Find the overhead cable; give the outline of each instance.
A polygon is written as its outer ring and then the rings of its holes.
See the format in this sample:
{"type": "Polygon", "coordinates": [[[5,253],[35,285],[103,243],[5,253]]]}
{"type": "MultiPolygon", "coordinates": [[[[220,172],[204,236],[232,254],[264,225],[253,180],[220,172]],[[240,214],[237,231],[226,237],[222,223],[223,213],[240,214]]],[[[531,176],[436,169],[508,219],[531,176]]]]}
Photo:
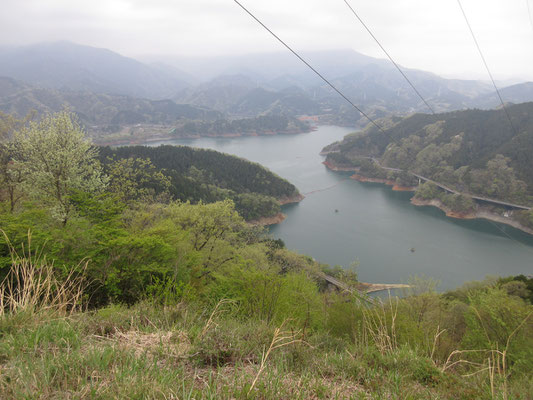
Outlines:
{"type": "Polygon", "coordinates": [[[386,50],[373,33],[354,9],[347,0],[343,0],[344,2],[354,15],[359,21],[371,36],[385,54],[396,68],[422,101],[423,101],[426,106],[431,112],[432,114],[436,114],[433,109],[424,98],[409,79],[403,71],[386,50]]]}
{"type": "Polygon", "coordinates": [[[482,60],[485,67],[491,80],[504,111],[515,134],[517,134],[517,132],[512,121],[495,81],[487,63],[480,47],[473,31],[470,24],[466,14],[463,8],[460,0],[457,0],[460,9],[463,15],[472,37],[482,60]]]}
{"type": "Polygon", "coordinates": [[[376,127],[382,132],[385,133],[385,131],[368,115],[363,111],[338,89],[327,79],[319,72],[313,67],[285,42],[263,23],[251,12],[245,7],[237,0],[233,1],[238,5],[249,15],[283,45],[292,53],[318,76],[336,92],[342,97],[354,108],[372,123],[376,127]]]}
{"type": "Polygon", "coordinates": [[[533,19],[531,19],[531,7],[529,5],[529,0],[526,0],[527,10],[527,15],[529,18],[529,25],[531,25],[532,30],[533,28],[533,19]]]}

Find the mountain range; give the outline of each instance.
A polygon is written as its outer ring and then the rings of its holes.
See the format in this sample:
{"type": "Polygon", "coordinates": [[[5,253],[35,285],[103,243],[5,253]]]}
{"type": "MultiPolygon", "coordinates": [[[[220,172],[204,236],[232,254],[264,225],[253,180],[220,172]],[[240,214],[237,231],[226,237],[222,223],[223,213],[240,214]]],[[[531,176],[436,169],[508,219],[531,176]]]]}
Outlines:
{"type": "Polygon", "coordinates": [[[131,58],[125,57],[109,50],[80,45],[68,42],[53,42],[13,48],[0,48],[0,76],[8,77],[46,88],[90,91],[98,93],[117,94],[155,99],[168,98],[191,83],[190,75],[181,72],[175,68],[161,65],[147,65],[131,58]]]}
{"type": "MultiPolygon", "coordinates": [[[[0,48],[0,77],[10,78],[0,80],[0,110],[24,115],[31,107],[43,112],[67,105],[77,110],[89,124],[109,123],[167,123],[181,117],[204,120],[223,117],[231,119],[267,115],[321,115],[320,122],[351,126],[366,123],[355,109],[290,54],[278,53],[219,58],[189,59],[169,59],[165,62],[144,63],[107,50],[65,42],[56,42],[13,48],[0,48]]],[[[361,54],[351,50],[305,53],[305,58],[351,100],[372,117],[378,118],[393,114],[404,115],[415,112],[429,113],[429,110],[390,62],[361,54]]],[[[471,108],[495,108],[501,103],[493,87],[485,82],[442,78],[432,73],[406,68],[402,69],[436,113],[471,108]]],[[[533,83],[526,82],[503,88],[500,92],[505,102],[515,103],[533,100],[533,83]]]]}
{"type": "Polygon", "coordinates": [[[172,124],[181,119],[212,121],[223,118],[222,113],[204,107],[185,104],[178,104],[171,100],[152,100],[122,95],[116,95],[78,90],[65,90],[37,87],[9,78],[0,78],[0,111],[7,113],[14,113],[22,117],[34,109],[39,114],[58,112],[66,106],[78,115],[82,123],[88,126],[113,126],[139,124],[172,124]]]}

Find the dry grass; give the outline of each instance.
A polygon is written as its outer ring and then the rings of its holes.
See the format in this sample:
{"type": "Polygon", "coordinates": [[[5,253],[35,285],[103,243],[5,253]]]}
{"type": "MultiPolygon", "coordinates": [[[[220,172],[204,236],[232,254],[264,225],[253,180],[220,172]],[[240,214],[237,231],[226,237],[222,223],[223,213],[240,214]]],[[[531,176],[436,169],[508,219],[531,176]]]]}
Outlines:
{"type": "Polygon", "coordinates": [[[304,340],[296,338],[302,335],[302,331],[290,332],[286,330],[284,332],[283,327],[286,322],[285,320],[279,327],[275,329],[272,340],[268,349],[264,349],[262,355],[259,369],[249,389],[248,394],[250,394],[254,387],[259,377],[263,371],[266,366],[266,363],[270,354],[275,349],[291,345],[297,343],[306,343],[304,340]]]}
{"type": "Polygon", "coordinates": [[[373,307],[363,309],[364,332],[367,337],[366,342],[368,342],[368,338],[377,347],[381,354],[390,353],[397,349],[396,326],[396,321],[398,310],[398,298],[393,299],[389,295],[388,303],[381,301],[377,302],[373,307]]]}
{"type": "Polygon", "coordinates": [[[116,340],[119,345],[127,349],[132,350],[136,356],[146,353],[158,353],[163,352],[165,356],[173,358],[186,358],[190,352],[191,344],[187,335],[181,331],[160,331],[153,333],[147,333],[132,330],[127,332],[117,332],[112,340],[116,340]]]}
{"type": "Polygon", "coordinates": [[[226,311],[222,308],[224,305],[236,303],[232,300],[226,299],[221,299],[214,308],[202,330],[200,336],[201,338],[205,336],[206,334],[212,327],[217,325],[215,321],[216,318],[226,311]]]}
{"type": "Polygon", "coordinates": [[[0,316],[7,312],[14,313],[22,311],[35,312],[41,310],[52,310],[64,314],[72,313],[81,309],[85,282],[83,278],[83,273],[87,267],[88,262],[83,262],[68,271],[64,278],[59,278],[53,263],[47,261],[39,249],[32,250],[31,243],[31,235],[29,231],[27,246],[22,245],[22,252],[19,254],[9,240],[5,232],[1,231],[9,248],[11,259],[11,267],[7,275],[0,285],[0,316]]]}
{"type": "MultiPolygon", "coordinates": [[[[531,311],[511,333],[507,338],[504,350],[499,350],[497,345],[493,348],[489,349],[469,350],[455,350],[451,352],[442,368],[442,372],[446,372],[447,370],[459,365],[469,365],[475,368],[474,372],[462,375],[466,377],[477,375],[487,371],[490,384],[492,399],[497,398],[497,388],[502,395],[505,400],[509,398],[508,391],[508,379],[510,374],[508,370],[508,362],[507,357],[510,343],[516,334],[525,324],[533,314],[531,311]],[[458,357],[472,353],[483,354],[487,357],[482,363],[477,362],[473,362],[463,358],[455,359],[458,357]],[[496,386],[497,377],[499,382],[501,382],[498,388],[496,386]]],[[[480,314],[474,306],[474,310],[480,322],[489,343],[491,342],[489,335],[484,325],[480,314]]]]}

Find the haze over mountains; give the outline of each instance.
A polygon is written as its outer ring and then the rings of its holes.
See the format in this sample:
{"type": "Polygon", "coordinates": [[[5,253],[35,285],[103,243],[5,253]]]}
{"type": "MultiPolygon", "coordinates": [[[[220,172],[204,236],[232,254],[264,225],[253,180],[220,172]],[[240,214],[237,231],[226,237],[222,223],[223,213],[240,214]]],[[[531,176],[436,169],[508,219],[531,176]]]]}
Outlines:
{"type": "Polygon", "coordinates": [[[54,89],[34,86],[11,78],[0,77],[0,110],[7,113],[15,113],[22,117],[34,109],[39,114],[59,111],[66,105],[76,112],[81,120],[86,125],[112,125],[145,123],[158,124],[171,124],[182,118],[197,120],[210,121],[222,118],[222,113],[199,106],[184,104],[178,104],[171,100],[153,100],[133,97],[121,94],[110,94],[98,92],[54,89]]]}
{"type": "Polygon", "coordinates": [[[180,74],[178,70],[165,69],[147,65],[133,59],[125,57],[106,49],[102,49],[79,45],[68,42],[56,42],[39,44],[22,47],[0,49],[0,76],[9,77],[47,88],[78,90],[83,90],[101,93],[109,93],[151,98],[167,98],[177,91],[188,85],[186,74],[180,74]]]}
{"type": "MultiPolygon", "coordinates": [[[[67,104],[90,124],[113,123],[153,123],[170,124],[182,118],[208,120],[224,118],[254,117],[258,115],[321,115],[324,122],[353,126],[361,116],[339,96],[290,54],[279,53],[209,59],[167,59],[168,63],[144,63],[107,50],[65,42],[55,42],[22,47],[0,49],[0,105],[2,111],[24,114],[32,107],[40,112],[55,111],[67,104]],[[185,108],[176,104],[189,104],[185,108]]],[[[366,56],[351,50],[305,53],[306,58],[337,87],[366,112],[375,117],[429,111],[389,61],[366,56]]],[[[409,78],[436,112],[456,110],[475,107],[493,108],[498,106],[499,101],[492,87],[485,82],[442,78],[432,73],[416,70],[404,69],[409,78]]],[[[533,100],[533,83],[520,83],[501,90],[504,101],[515,103],[533,100]]]]}

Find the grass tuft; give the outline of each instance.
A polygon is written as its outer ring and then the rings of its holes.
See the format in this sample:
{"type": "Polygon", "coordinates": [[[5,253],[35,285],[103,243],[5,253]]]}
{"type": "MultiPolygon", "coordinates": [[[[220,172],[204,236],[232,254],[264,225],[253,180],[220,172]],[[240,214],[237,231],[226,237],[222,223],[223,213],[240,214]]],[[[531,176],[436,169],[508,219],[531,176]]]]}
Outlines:
{"type": "Polygon", "coordinates": [[[0,317],[7,312],[14,314],[22,312],[28,312],[32,313],[45,310],[52,310],[62,315],[81,310],[85,285],[84,272],[87,267],[88,262],[82,262],[75,267],[66,271],[66,276],[60,277],[53,263],[48,262],[39,249],[33,250],[31,246],[31,235],[29,231],[27,246],[23,246],[20,255],[13,247],[5,232],[1,231],[8,246],[11,258],[11,266],[0,286],[0,317]]]}

